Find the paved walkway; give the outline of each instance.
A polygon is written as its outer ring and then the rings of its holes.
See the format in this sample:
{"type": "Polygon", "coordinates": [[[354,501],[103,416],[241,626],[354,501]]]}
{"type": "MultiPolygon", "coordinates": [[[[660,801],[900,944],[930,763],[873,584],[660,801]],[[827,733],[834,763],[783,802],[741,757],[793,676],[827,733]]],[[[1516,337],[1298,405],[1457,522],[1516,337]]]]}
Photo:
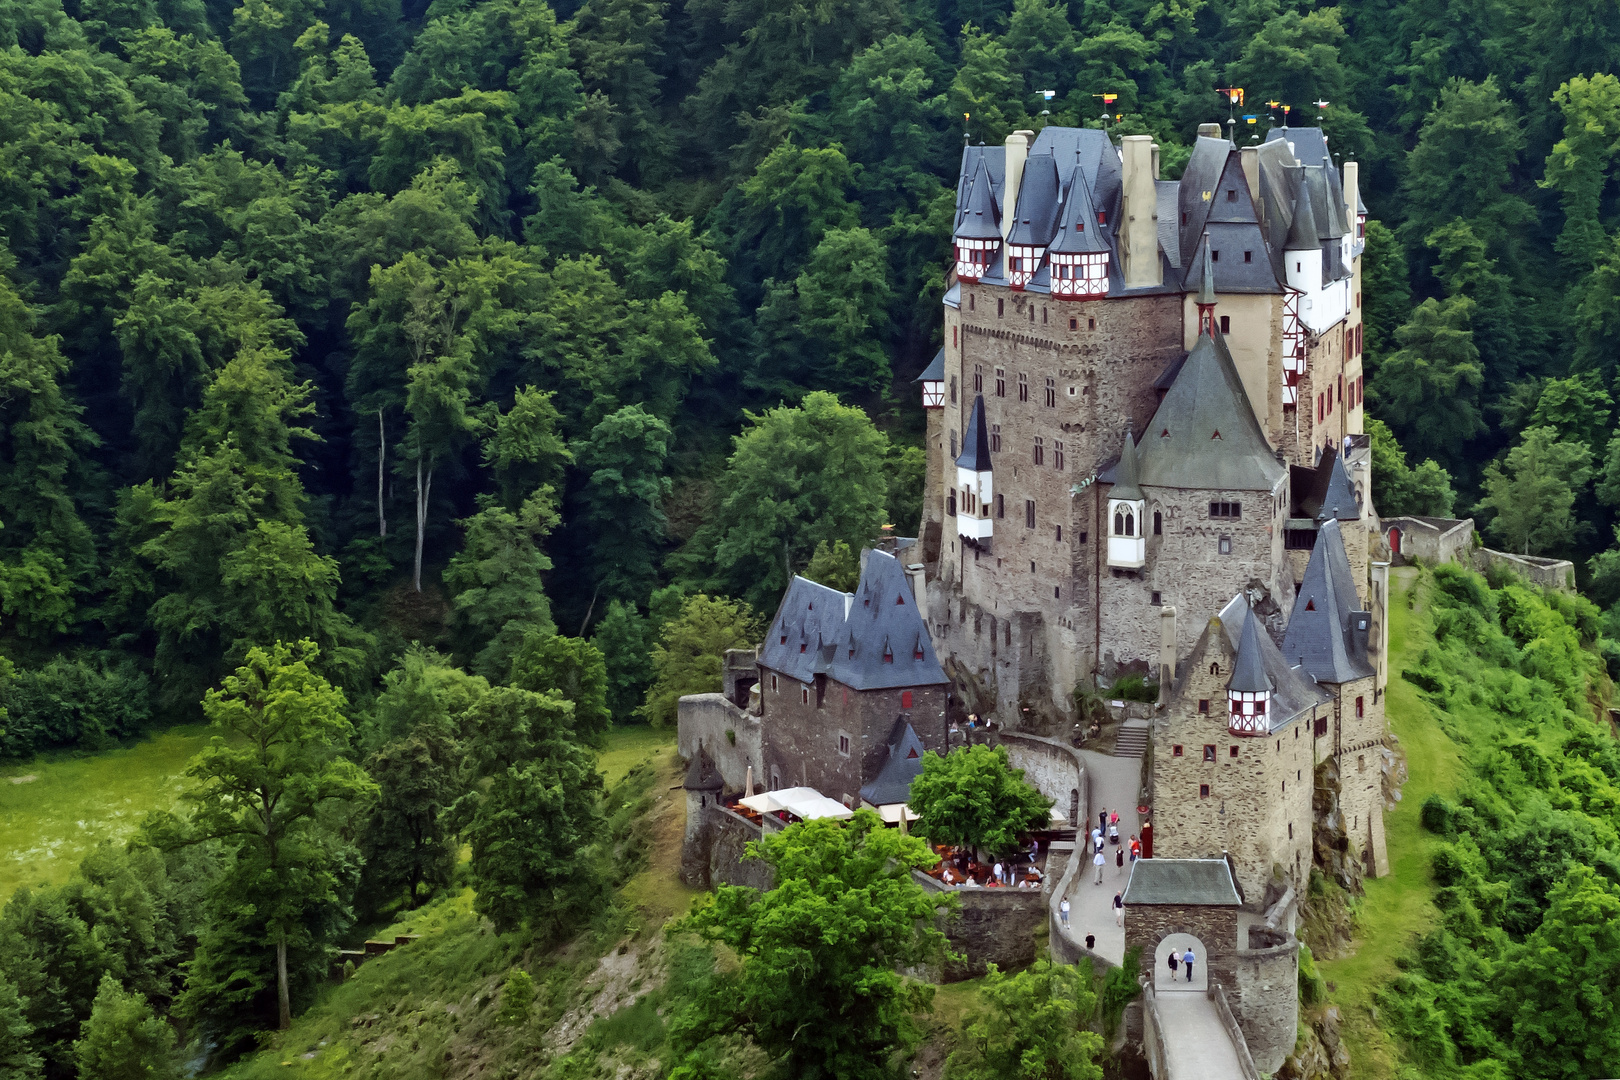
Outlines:
{"type": "Polygon", "coordinates": [[[1069,895],[1071,906],[1071,934],[1083,944],[1086,934],[1096,935],[1095,953],[1116,964],[1122,964],[1124,957],[1124,930],[1116,924],[1112,903],[1115,893],[1123,892],[1130,870],[1128,850],[1123,871],[1114,866],[1114,848],[1107,848],[1102,885],[1094,884],[1096,875],[1091,860],[1089,833],[1097,824],[1097,814],[1104,809],[1120,812],[1121,848],[1128,848],[1129,836],[1141,833],[1136,807],[1140,789],[1141,759],[1116,757],[1082,749],[1090,787],[1088,820],[1077,833],[1075,858],[1081,861],[1081,870],[1075,876],[1069,895]]]}
{"type": "Polygon", "coordinates": [[[1244,1074],[1235,1049],[1213,1001],[1203,992],[1171,991],[1157,994],[1158,1009],[1163,1026],[1168,1076],[1162,1080],[1242,1080],[1244,1074]]]}

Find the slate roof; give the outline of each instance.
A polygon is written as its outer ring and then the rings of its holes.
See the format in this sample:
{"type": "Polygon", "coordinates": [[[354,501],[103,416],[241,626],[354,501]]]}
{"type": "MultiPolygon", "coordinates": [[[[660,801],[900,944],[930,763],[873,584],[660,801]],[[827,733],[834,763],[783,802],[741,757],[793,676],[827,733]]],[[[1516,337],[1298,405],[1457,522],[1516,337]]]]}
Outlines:
{"type": "Polygon", "coordinates": [[[1144,497],[1138,485],[1138,476],[1136,443],[1128,424],[1124,434],[1120,456],[1110,471],[1110,481],[1113,485],[1109,493],[1110,499],[1142,500],[1144,497]]]}
{"type": "Polygon", "coordinates": [[[1180,220],[1180,251],[1193,252],[1196,243],[1203,233],[1206,222],[1216,202],[1215,192],[1219,189],[1229,161],[1238,162],[1241,176],[1240,160],[1235,147],[1225,138],[1199,136],[1183,171],[1178,202],[1178,213],[1185,216],[1180,220]]]}
{"type": "Polygon", "coordinates": [[[1273,680],[1266,674],[1257,633],[1258,619],[1252,617],[1244,618],[1241,634],[1235,656],[1233,671],[1228,683],[1228,689],[1233,692],[1270,692],[1273,687],[1273,680]]]}
{"type": "Polygon", "coordinates": [[[1156,208],[1158,219],[1158,239],[1166,260],[1174,268],[1182,268],[1180,236],[1177,216],[1180,185],[1177,181],[1160,180],[1155,182],[1156,208]]]}
{"type": "Polygon", "coordinates": [[[1111,250],[1110,228],[1104,223],[1099,223],[1087,180],[1081,167],[1077,165],[1072,170],[1066,186],[1066,198],[1057,232],[1050,248],[1051,252],[1061,254],[1103,253],[1111,250]]]}
{"type": "Polygon", "coordinates": [[[986,165],[982,158],[974,173],[953,234],[957,239],[1001,239],[999,210],[993,185],[986,165]]]}
{"type": "Polygon", "coordinates": [[[1285,658],[1298,662],[1317,682],[1339,684],[1375,674],[1367,656],[1367,635],[1354,624],[1368,621],[1366,613],[1358,611],[1359,602],[1337,519],[1329,518],[1322,523],[1280,647],[1285,658]]]}
{"type": "Polygon", "coordinates": [[[703,791],[715,791],[722,790],[724,785],[721,775],[708,751],[700,746],[690,762],[683,785],[686,790],[703,791]]]}
{"type": "Polygon", "coordinates": [[[958,221],[965,208],[972,181],[981,163],[987,170],[994,190],[1000,192],[1005,170],[1005,145],[991,145],[965,146],[959,176],[956,207],[958,221]]]}
{"type": "Polygon", "coordinates": [[[1139,482],[1145,486],[1222,490],[1273,491],[1285,473],[1258,422],[1222,335],[1201,334],[1165,395],[1136,448],[1139,482]]]}
{"type": "Polygon", "coordinates": [[[1315,519],[1333,517],[1341,521],[1361,520],[1362,508],[1337,447],[1330,446],[1324,449],[1322,458],[1317,466],[1290,466],[1295,517],[1315,519]]]}
{"type": "Polygon", "coordinates": [[[914,382],[943,381],[945,377],[944,366],[946,357],[942,346],[914,382]]]}
{"type": "Polygon", "coordinates": [[[1253,613],[1246,596],[1239,592],[1219,612],[1221,631],[1227,635],[1228,643],[1240,656],[1248,647],[1243,644],[1252,624],[1262,668],[1272,687],[1267,712],[1269,732],[1280,732],[1296,721],[1307,716],[1313,707],[1327,703],[1331,698],[1295,660],[1287,658],[1274,643],[1259,619],[1253,613]]]}
{"type": "Polygon", "coordinates": [[[1285,127],[1269,129],[1265,142],[1270,143],[1280,141],[1300,164],[1311,164],[1320,163],[1328,155],[1326,135],[1321,127],[1285,127]]]}
{"type": "Polygon", "coordinates": [[[1227,862],[1222,859],[1182,859],[1148,858],[1135,861],[1123,898],[1125,906],[1241,906],[1242,902],[1227,862]]]}
{"type": "Polygon", "coordinates": [[[956,466],[976,472],[988,472],[992,470],[991,457],[983,396],[977,394],[969,421],[965,431],[962,450],[956,460],[956,466]]]}
{"type": "Polygon", "coordinates": [[[874,780],[859,790],[861,797],[875,806],[881,806],[907,802],[912,781],[922,770],[923,744],[907,720],[901,718],[897,722],[888,742],[888,755],[874,780]]]}
{"type": "Polygon", "coordinates": [[[760,653],[761,666],[806,683],[821,673],[855,690],[865,690],[945,684],[949,681],[939,663],[904,569],[894,556],[875,550],[869,551],[855,593],[846,594],[795,575],[772,622],[760,653]]]}
{"type": "Polygon", "coordinates": [[[1058,169],[1050,153],[1031,157],[1027,161],[1018,194],[1015,220],[1008,234],[1007,243],[1020,245],[1043,246],[1050,244],[1057,228],[1060,205],[1060,190],[1058,169]]]}

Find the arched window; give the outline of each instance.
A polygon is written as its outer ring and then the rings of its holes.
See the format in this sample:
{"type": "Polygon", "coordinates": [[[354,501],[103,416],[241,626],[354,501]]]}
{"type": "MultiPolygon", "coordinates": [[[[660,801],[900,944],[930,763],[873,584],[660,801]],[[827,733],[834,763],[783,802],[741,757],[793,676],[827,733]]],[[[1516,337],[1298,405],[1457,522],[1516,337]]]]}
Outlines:
{"type": "Polygon", "coordinates": [[[1162,516],[1161,512],[1156,510],[1153,516],[1153,535],[1157,536],[1162,535],[1162,516]]]}
{"type": "Polygon", "coordinates": [[[1134,523],[1134,515],[1128,510],[1124,516],[1124,528],[1122,536],[1135,536],[1134,523]]]}
{"type": "Polygon", "coordinates": [[[1124,516],[1122,512],[1116,511],[1114,518],[1114,531],[1115,535],[1125,535],[1124,526],[1124,516]]]}

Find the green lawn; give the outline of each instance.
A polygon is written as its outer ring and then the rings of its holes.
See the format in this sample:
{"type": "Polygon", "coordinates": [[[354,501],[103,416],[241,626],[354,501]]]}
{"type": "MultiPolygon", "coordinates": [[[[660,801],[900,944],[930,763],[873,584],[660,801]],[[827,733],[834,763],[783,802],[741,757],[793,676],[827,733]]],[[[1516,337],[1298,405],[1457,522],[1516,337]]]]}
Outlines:
{"type": "Polygon", "coordinates": [[[66,880],[86,853],[103,839],[119,840],[128,836],[150,810],[172,808],[181,792],[185,765],[206,743],[205,726],[177,726],[132,746],[89,756],[44,756],[27,763],[0,767],[0,903],[22,885],[56,884],[66,880]]]}
{"type": "Polygon", "coordinates": [[[659,752],[674,746],[676,738],[675,728],[661,728],[648,725],[631,725],[613,728],[607,735],[606,746],[598,756],[599,767],[604,777],[604,785],[610,789],[620,782],[634,766],[643,762],[650,762],[659,752]]]}
{"type": "Polygon", "coordinates": [[[1389,668],[1386,708],[1389,727],[1399,740],[1407,760],[1409,776],[1397,808],[1386,815],[1386,833],[1392,873],[1385,878],[1367,881],[1366,894],[1358,910],[1358,930],[1353,954],[1343,959],[1317,962],[1324,977],[1335,986],[1329,1001],[1340,1008],[1343,1036],[1351,1055],[1351,1070],[1358,1080],[1394,1077],[1396,1065],[1395,1049],[1376,1017],[1372,995],[1395,976],[1395,960],[1415,936],[1428,928],[1436,915],[1429,857],[1436,839],[1422,830],[1419,819],[1421,804],[1432,793],[1454,794],[1462,769],[1458,750],[1412,685],[1399,676],[1403,666],[1413,661],[1429,641],[1425,613],[1408,607],[1419,572],[1413,568],[1392,569],[1389,668]]]}

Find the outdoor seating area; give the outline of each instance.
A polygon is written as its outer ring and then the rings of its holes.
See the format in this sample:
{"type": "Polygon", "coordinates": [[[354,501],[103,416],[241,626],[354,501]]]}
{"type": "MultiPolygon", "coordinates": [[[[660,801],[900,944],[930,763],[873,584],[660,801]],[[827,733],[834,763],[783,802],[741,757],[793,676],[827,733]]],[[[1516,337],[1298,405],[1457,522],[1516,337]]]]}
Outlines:
{"type": "Polygon", "coordinates": [[[992,858],[982,863],[969,848],[940,844],[930,846],[940,858],[940,863],[924,873],[943,884],[955,888],[971,887],[986,888],[1020,888],[1041,889],[1045,883],[1047,856],[1053,834],[1039,834],[1026,840],[1019,851],[1002,858],[1003,880],[997,881],[994,874],[996,860],[992,858]],[[1032,861],[1030,851],[1031,842],[1038,844],[1032,861]]]}
{"type": "Polygon", "coordinates": [[[837,820],[845,820],[854,816],[851,809],[809,787],[795,787],[745,796],[737,801],[732,809],[758,824],[767,815],[785,823],[831,818],[837,820]]]}

